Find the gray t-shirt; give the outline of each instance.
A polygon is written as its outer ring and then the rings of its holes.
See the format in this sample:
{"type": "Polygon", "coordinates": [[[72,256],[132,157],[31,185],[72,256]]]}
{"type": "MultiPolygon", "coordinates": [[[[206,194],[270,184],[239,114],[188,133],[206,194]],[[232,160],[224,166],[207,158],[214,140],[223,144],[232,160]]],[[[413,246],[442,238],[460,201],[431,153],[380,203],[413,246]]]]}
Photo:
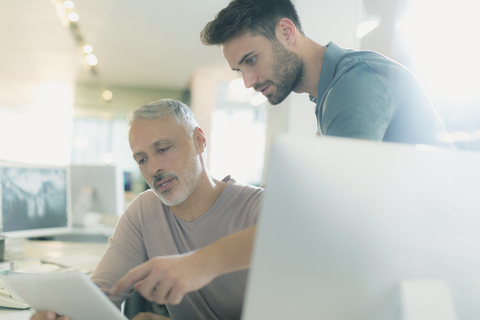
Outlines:
{"type": "MultiPolygon", "coordinates": [[[[160,200],[153,191],[149,190],[139,195],[128,207],[120,219],[113,235],[109,240],[109,245],[91,278],[107,295],[110,288],[131,269],[154,257],[187,253],[204,247],[228,235],[256,224],[263,189],[239,184],[228,176],[222,181],[228,181],[224,190],[217,200],[209,210],[193,222],[187,222],[176,217],[160,200]]],[[[211,320],[218,319],[240,319],[245,289],[247,274],[247,270],[222,275],[218,277],[202,289],[187,294],[179,305],[166,305],[170,315],[174,320],[201,319],[211,320]]],[[[108,296],[118,307],[132,293],[133,291],[117,296],[108,296]]]]}
{"type": "Polygon", "coordinates": [[[395,142],[411,144],[424,144],[447,147],[452,147],[451,143],[442,141],[441,138],[446,132],[444,125],[431,103],[427,95],[413,74],[402,65],[386,57],[372,51],[357,51],[341,48],[334,43],[330,41],[324,54],[317,95],[318,99],[311,98],[316,104],[316,112],[319,133],[327,135],[370,140],[395,142]]]}

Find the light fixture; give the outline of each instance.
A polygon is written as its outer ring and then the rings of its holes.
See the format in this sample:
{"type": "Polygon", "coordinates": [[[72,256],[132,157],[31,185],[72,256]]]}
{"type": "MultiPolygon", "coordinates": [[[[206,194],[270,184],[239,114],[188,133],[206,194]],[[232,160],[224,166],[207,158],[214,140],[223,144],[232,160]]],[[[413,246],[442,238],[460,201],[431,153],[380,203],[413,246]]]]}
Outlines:
{"type": "Polygon", "coordinates": [[[83,63],[87,70],[95,76],[98,76],[98,72],[96,66],[98,64],[98,60],[93,53],[93,49],[91,45],[87,45],[78,23],[79,15],[71,9],[75,6],[74,1],[68,0],[51,0],[55,7],[58,16],[65,27],[69,28],[77,45],[78,50],[83,63]]]}
{"type": "Polygon", "coordinates": [[[113,93],[109,90],[104,90],[102,94],[102,98],[106,101],[110,101],[113,97],[113,93]]]}
{"type": "Polygon", "coordinates": [[[79,16],[78,14],[74,12],[70,12],[69,14],[68,12],[68,19],[73,22],[75,22],[79,20],[79,16]]]}
{"type": "Polygon", "coordinates": [[[73,1],[67,1],[69,0],[65,1],[64,0],[63,4],[65,8],[70,9],[74,7],[74,5],[73,1]]]}
{"type": "Polygon", "coordinates": [[[98,59],[96,57],[93,53],[89,53],[91,54],[87,54],[85,57],[86,60],[89,65],[94,66],[98,63],[98,59]]]}
{"type": "Polygon", "coordinates": [[[83,52],[87,54],[89,54],[93,52],[93,47],[89,45],[84,45],[83,48],[83,52]]]}

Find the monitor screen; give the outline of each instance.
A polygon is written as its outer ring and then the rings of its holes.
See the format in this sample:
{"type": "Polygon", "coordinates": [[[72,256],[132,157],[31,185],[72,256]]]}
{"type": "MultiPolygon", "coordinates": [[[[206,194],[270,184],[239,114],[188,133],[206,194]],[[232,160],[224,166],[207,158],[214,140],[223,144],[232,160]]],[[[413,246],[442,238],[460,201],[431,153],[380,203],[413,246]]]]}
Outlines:
{"type": "Polygon", "coordinates": [[[423,146],[413,146],[329,137],[313,138],[285,135],[278,138],[273,146],[263,206],[260,215],[242,320],[273,319],[347,319],[351,320],[410,319],[457,319],[480,319],[480,153],[451,150],[437,150],[423,146]],[[418,317],[409,317],[414,311],[418,317]]]}
{"type": "Polygon", "coordinates": [[[0,165],[0,190],[2,235],[13,238],[22,237],[32,237],[64,233],[68,232],[71,228],[69,202],[69,173],[67,167],[61,166],[32,165],[19,163],[3,162],[0,165]]]}
{"type": "Polygon", "coordinates": [[[120,217],[125,207],[125,189],[124,172],[117,166],[85,165],[70,165],[71,178],[72,200],[72,209],[75,221],[81,224],[81,216],[87,213],[105,214],[120,217]]]}

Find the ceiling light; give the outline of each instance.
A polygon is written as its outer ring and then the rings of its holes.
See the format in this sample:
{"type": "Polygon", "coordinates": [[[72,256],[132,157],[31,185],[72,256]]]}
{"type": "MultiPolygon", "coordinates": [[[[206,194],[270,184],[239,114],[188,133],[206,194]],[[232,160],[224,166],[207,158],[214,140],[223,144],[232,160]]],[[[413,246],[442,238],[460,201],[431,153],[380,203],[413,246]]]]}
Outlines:
{"type": "Polygon", "coordinates": [[[98,62],[98,60],[94,54],[90,53],[91,54],[87,54],[85,58],[88,63],[89,64],[93,66],[97,64],[98,62]]]}
{"type": "Polygon", "coordinates": [[[109,90],[104,90],[102,94],[102,98],[107,101],[110,101],[113,97],[113,93],[109,90]]]}
{"type": "Polygon", "coordinates": [[[74,5],[73,1],[64,1],[63,5],[65,6],[63,7],[70,9],[74,7],[74,5]]]}
{"type": "Polygon", "coordinates": [[[93,52],[93,47],[89,45],[85,45],[84,47],[83,45],[83,49],[84,53],[88,54],[93,52]]]}
{"type": "Polygon", "coordinates": [[[68,19],[73,22],[74,22],[78,21],[79,17],[79,15],[78,14],[74,12],[70,12],[68,15],[68,19]]]}

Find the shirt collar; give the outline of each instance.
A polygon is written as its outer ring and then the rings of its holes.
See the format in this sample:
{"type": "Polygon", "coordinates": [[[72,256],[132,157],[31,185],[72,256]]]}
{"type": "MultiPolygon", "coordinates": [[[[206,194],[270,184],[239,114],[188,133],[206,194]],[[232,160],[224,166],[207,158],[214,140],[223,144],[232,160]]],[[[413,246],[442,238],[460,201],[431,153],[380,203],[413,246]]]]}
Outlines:
{"type": "MultiPolygon", "coordinates": [[[[326,45],[327,49],[324,54],[322,64],[321,72],[318,87],[317,94],[317,98],[321,98],[325,93],[327,89],[330,85],[333,79],[336,65],[338,61],[345,52],[346,50],[340,47],[333,42],[330,42],[326,45]]],[[[310,100],[316,104],[317,100],[314,96],[310,95],[310,100]]]]}

